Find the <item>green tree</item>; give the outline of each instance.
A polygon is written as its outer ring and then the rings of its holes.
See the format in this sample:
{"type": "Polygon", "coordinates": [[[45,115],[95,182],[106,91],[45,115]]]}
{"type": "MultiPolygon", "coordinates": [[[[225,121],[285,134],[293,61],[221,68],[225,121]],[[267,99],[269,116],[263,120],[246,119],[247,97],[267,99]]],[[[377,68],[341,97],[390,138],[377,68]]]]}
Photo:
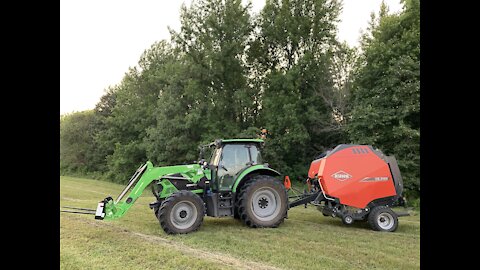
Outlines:
{"type": "Polygon", "coordinates": [[[282,172],[294,176],[302,176],[306,175],[310,161],[318,154],[338,141],[342,135],[332,129],[331,125],[334,120],[332,110],[325,101],[325,97],[331,97],[334,90],[335,84],[332,74],[333,68],[333,58],[339,46],[336,40],[336,26],[340,9],[339,1],[313,0],[275,1],[268,1],[256,21],[257,29],[257,34],[250,47],[249,54],[249,59],[256,75],[263,79],[255,81],[261,92],[261,124],[269,130],[271,135],[265,150],[267,159],[274,167],[281,168],[282,172]]]}
{"type": "Polygon", "coordinates": [[[99,102],[96,105],[94,109],[95,120],[94,126],[94,130],[92,131],[94,139],[93,144],[94,142],[95,147],[94,151],[91,155],[92,160],[95,164],[95,171],[101,173],[99,174],[104,174],[108,172],[107,160],[106,157],[113,154],[114,148],[114,144],[108,139],[112,137],[108,135],[109,127],[108,122],[108,118],[111,117],[113,109],[116,104],[116,87],[109,87],[105,90],[105,94],[101,97],[99,102]]]}
{"type": "Polygon", "coordinates": [[[247,72],[243,58],[248,39],[253,29],[249,13],[250,5],[243,6],[240,0],[202,0],[192,4],[189,9],[183,7],[181,16],[182,30],[178,33],[172,32],[172,38],[184,54],[188,63],[195,72],[191,78],[199,89],[192,88],[187,94],[197,91],[206,95],[196,102],[204,103],[206,107],[206,114],[203,121],[208,125],[209,135],[215,137],[234,136],[251,125],[254,120],[251,113],[255,109],[254,96],[254,90],[248,87],[246,78],[247,72]]]}
{"type": "Polygon", "coordinates": [[[160,90],[165,85],[165,67],[172,59],[172,52],[170,44],[164,40],[155,43],[147,50],[141,56],[137,66],[130,68],[120,83],[110,90],[97,105],[97,113],[104,116],[103,122],[106,128],[100,131],[96,137],[98,144],[102,146],[103,154],[109,154],[106,158],[108,169],[107,177],[116,182],[122,182],[127,181],[134,170],[148,158],[144,140],[147,135],[147,130],[156,124],[155,111],[160,90]]]}
{"type": "Polygon", "coordinates": [[[95,116],[93,110],[87,110],[89,111],[75,112],[70,114],[62,115],[60,119],[60,168],[62,173],[82,173],[84,174],[95,171],[97,168],[92,156],[95,152],[94,134],[95,128],[95,116]]]}
{"type": "Polygon", "coordinates": [[[183,6],[181,12],[181,28],[180,32],[171,31],[173,44],[176,46],[175,61],[170,64],[167,82],[162,89],[158,100],[156,112],[156,126],[149,129],[147,139],[149,157],[161,164],[171,164],[189,162],[197,158],[198,152],[197,146],[202,143],[206,143],[216,138],[239,137],[255,122],[255,91],[247,83],[247,70],[244,58],[246,47],[252,28],[249,12],[250,5],[243,6],[240,0],[205,0],[192,3],[189,8],[183,6]]]}
{"type": "Polygon", "coordinates": [[[167,84],[161,89],[155,112],[156,120],[156,124],[148,129],[145,141],[148,146],[148,156],[155,164],[162,165],[171,165],[184,163],[193,161],[196,157],[198,143],[201,139],[201,135],[205,129],[204,124],[205,111],[201,101],[205,94],[197,90],[198,86],[195,80],[190,79],[193,70],[191,66],[187,64],[184,57],[176,57],[176,61],[171,62],[167,67],[169,76],[167,84]]]}
{"type": "Polygon", "coordinates": [[[398,160],[408,196],[418,196],[420,189],[419,145],[420,137],[420,44],[419,40],[420,30],[419,0],[403,1],[404,5],[403,11],[398,14],[389,14],[386,5],[382,4],[379,17],[372,16],[372,20],[369,30],[363,37],[361,48],[363,52],[361,56],[358,72],[355,76],[354,89],[352,96],[352,110],[348,129],[351,140],[356,143],[371,144],[381,149],[388,154],[394,154],[398,160]]]}

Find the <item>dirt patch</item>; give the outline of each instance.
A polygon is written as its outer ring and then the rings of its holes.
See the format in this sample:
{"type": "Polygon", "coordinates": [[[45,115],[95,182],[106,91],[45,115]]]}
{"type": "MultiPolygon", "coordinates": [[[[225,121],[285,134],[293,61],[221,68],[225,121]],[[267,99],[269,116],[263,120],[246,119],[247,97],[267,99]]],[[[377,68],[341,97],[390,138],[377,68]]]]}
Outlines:
{"type": "Polygon", "coordinates": [[[180,243],[175,242],[168,239],[157,236],[144,234],[128,230],[119,226],[114,225],[101,222],[72,217],[68,216],[69,219],[73,219],[93,226],[107,228],[113,228],[120,233],[124,233],[151,242],[158,244],[162,244],[175,249],[180,253],[212,261],[216,263],[230,266],[236,269],[250,269],[254,270],[258,269],[265,270],[278,270],[279,268],[257,262],[244,260],[233,257],[232,256],[220,253],[215,253],[193,248],[180,243]]]}

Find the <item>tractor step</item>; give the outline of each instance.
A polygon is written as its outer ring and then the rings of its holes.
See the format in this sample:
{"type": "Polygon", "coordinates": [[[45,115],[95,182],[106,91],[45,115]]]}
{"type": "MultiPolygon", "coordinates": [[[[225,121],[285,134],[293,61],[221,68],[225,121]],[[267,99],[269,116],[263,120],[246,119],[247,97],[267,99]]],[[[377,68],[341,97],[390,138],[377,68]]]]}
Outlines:
{"type": "Polygon", "coordinates": [[[218,217],[233,216],[233,206],[234,208],[233,200],[233,196],[229,193],[222,194],[216,193],[209,193],[206,197],[205,201],[207,205],[207,216],[218,217]]]}

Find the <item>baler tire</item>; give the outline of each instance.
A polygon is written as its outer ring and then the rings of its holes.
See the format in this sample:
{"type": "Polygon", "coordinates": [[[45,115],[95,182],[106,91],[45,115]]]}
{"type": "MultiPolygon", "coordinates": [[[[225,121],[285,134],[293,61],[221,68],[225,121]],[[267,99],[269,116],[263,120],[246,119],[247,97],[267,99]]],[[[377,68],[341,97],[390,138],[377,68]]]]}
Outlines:
{"type": "Polygon", "coordinates": [[[189,191],[184,190],[175,192],[162,202],[158,212],[158,219],[163,230],[168,234],[186,234],[197,230],[202,224],[205,212],[205,206],[203,200],[197,195],[189,191]],[[192,222],[187,220],[186,228],[182,228],[182,224],[175,224],[183,222],[182,219],[190,215],[194,215],[191,217],[195,220],[192,222]],[[179,215],[180,219],[176,221],[171,219],[177,214],[171,212],[175,210],[180,210],[179,215]],[[187,216],[182,217],[182,213],[187,216]],[[183,209],[177,208],[183,206],[183,209]],[[179,204],[183,202],[183,205],[179,204]],[[190,213],[187,211],[193,211],[190,213]]]}
{"type": "Polygon", "coordinates": [[[388,207],[384,206],[378,206],[373,208],[368,216],[368,222],[372,229],[376,231],[394,232],[398,227],[398,217],[395,212],[388,207]],[[388,222],[387,224],[383,225],[381,219],[383,218],[389,221],[388,222]]]}
{"type": "Polygon", "coordinates": [[[343,224],[348,225],[350,225],[354,223],[354,220],[352,216],[350,215],[346,215],[342,217],[342,220],[343,224]]]}
{"type": "Polygon", "coordinates": [[[238,207],[238,212],[241,220],[248,226],[254,228],[274,228],[279,226],[284,220],[287,215],[287,205],[288,199],[287,192],[283,184],[278,180],[271,176],[265,175],[258,175],[253,177],[246,183],[242,187],[239,192],[238,207]],[[255,194],[259,200],[258,202],[260,206],[260,199],[262,202],[261,211],[266,211],[264,218],[255,213],[255,208],[253,202],[255,194]],[[268,215],[270,209],[268,209],[268,204],[271,200],[275,200],[275,202],[271,202],[275,207],[270,215],[268,215]],[[256,192],[260,190],[260,194],[256,192]],[[267,205],[263,205],[264,202],[267,205]],[[274,216],[270,218],[273,214],[274,216]]]}

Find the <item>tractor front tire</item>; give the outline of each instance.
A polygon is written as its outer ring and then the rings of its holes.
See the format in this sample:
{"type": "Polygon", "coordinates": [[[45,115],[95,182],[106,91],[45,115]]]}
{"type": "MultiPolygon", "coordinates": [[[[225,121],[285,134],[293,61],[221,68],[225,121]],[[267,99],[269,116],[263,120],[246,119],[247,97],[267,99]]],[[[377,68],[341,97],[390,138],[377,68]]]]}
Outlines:
{"type": "Polygon", "coordinates": [[[286,190],[283,184],[272,176],[264,175],[258,175],[249,180],[240,190],[239,194],[238,209],[238,213],[240,218],[247,226],[255,228],[270,227],[278,227],[280,223],[282,223],[287,214],[287,205],[288,199],[286,190]]]}
{"type": "Polygon", "coordinates": [[[161,204],[163,201],[163,199],[160,200],[160,205],[158,207],[154,207],[153,209],[155,217],[158,219],[158,215],[161,204]]]}
{"type": "Polygon", "coordinates": [[[183,190],[174,193],[162,202],[158,212],[158,219],[163,230],[168,234],[184,234],[195,231],[199,228],[203,221],[205,210],[204,203],[200,197],[192,192],[183,190]]]}
{"type": "Polygon", "coordinates": [[[368,222],[372,229],[376,231],[380,231],[393,232],[397,229],[398,225],[398,217],[396,213],[388,207],[384,206],[378,206],[373,208],[368,216],[368,222]]]}

